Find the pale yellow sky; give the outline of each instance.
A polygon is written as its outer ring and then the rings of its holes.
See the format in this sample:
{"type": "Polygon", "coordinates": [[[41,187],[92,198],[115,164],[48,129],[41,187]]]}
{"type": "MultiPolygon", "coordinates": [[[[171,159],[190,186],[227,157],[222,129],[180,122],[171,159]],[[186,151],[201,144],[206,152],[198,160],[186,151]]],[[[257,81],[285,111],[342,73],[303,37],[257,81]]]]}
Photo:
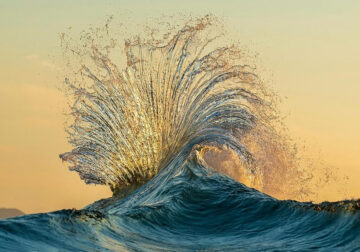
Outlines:
{"type": "Polygon", "coordinates": [[[65,100],[63,95],[58,89],[64,76],[55,56],[61,54],[59,34],[70,26],[79,31],[93,25],[102,24],[110,14],[121,20],[120,13],[124,13],[140,23],[146,18],[179,13],[198,15],[213,13],[223,18],[229,35],[252,51],[258,52],[265,79],[271,80],[271,85],[281,96],[285,97],[282,107],[291,136],[300,143],[306,140],[306,148],[328,165],[338,167],[342,175],[350,177],[344,188],[344,194],[326,195],[324,199],[337,200],[348,195],[360,198],[360,132],[360,76],[358,68],[360,64],[360,2],[356,1],[243,1],[140,1],[50,1],[9,1],[0,3],[0,103],[0,207],[16,207],[27,213],[49,211],[64,208],[81,207],[103,197],[110,196],[110,190],[102,186],[86,186],[76,174],[67,170],[66,165],[61,163],[58,154],[70,150],[64,131],[64,119],[65,100]]]}

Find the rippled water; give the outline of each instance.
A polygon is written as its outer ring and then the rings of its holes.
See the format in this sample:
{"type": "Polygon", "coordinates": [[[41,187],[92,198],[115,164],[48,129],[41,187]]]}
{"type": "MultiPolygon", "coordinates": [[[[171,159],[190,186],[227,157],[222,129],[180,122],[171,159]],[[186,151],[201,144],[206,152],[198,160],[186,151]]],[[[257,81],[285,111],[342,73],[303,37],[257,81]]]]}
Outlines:
{"type": "Polygon", "coordinates": [[[318,205],[293,201],[280,201],[248,187],[230,178],[202,166],[192,159],[182,164],[180,160],[163,169],[152,181],[123,198],[115,197],[99,201],[81,210],[62,210],[56,212],[24,216],[0,221],[0,248],[4,251],[195,251],[306,251],[310,250],[331,251],[360,251],[360,201],[353,201],[333,203],[325,203],[318,205]]]}

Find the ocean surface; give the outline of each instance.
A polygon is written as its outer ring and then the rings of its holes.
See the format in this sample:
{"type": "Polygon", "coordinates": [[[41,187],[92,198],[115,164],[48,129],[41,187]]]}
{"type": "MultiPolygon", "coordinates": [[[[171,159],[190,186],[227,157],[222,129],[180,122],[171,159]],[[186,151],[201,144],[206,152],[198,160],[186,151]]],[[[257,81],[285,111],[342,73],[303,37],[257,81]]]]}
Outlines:
{"type": "Polygon", "coordinates": [[[66,129],[68,140],[73,149],[59,156],[86,183],[108,185],[113,192],[113,197],[98,201],[80,210],[63,210],[0,220],[0,251],[314,251],[360,251],[360,200],[349,200],[316,204],[310,202],[284,201],[276,198],[293,199],[306,192],[313,176],[311,168],[301,167],[293,147],[282,133],[282,127],[276,107],[276,97],[267,87],[246,53],[235,45],[221,46],[215,41],[223,32],[214,27],[215,19],[210,16],[188,21],[180,30],[172,30],[157,39],[155,30],[149,32],[148,38],[133,37],[119,42],[107,24],[102,28],[81,33],[80,44],[72,45],[74,39],[63,36],[64,55],[71,57],[68,64],[73,72],[65,76],[66,91],[70,100],[69,124],[66,129]],[[224,150],[231,151],[232,155],[221,158],[224,150]],[[218,155],[209,163],[206,157],[210,156],[218,155]],[[122,63],[116,63],[121,55],[125,56],[122,63]],[[230,158],[238,161],[229,165],[230,158]]]}
{"type": "Polygon", "coordinates": [[[360,201],[315,204],[292,201],[281,201],[250,188],[230,178],[202,166],[191,160],[183,164],[175,163],[164,169],[153,179],[124,198],[109,198],[94,203],[81,210],[64,210],[0,220],[0,251],[6,251],[313,251],[360,251],[360,201]]]}

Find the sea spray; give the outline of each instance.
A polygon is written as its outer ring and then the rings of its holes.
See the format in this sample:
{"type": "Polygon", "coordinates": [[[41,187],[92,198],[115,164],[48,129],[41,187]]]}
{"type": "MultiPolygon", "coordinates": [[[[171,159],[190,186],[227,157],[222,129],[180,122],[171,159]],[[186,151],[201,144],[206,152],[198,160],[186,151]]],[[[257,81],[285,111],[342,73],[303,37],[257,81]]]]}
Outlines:
{"type": "Polygon", "coordinates": [[[249,56],[235,44],[228,46],[217,43],[222,33],[216,28],[219,22],[215,17],[209,15],[202,18],[188,21],[182,28],[175,32],[165,34],[159,38],[135,36],[121,40],[112,37],[108,22],[103,30],[97,29],[83,34],[81,40],[83,44],[76,46],[64,36],[62,41],[65,51],[70,52],[72,58],[79,57],[79,70],[65,79],[72,101],[71,110],[72,124],[68,126],[69,143],[75,148],[71,151],[60,155],[61,159],[70,163],[70,170],[76,171],[86,183],[105,184],[110,186],[114,192],[135,188],[147,182],[172,160],[175,155],[184,150],[190,153],[195,145],[206,147],[212,146],[219,150],[228,149],[234,152],[238,161],[232,169],[243,171],[241,177],[238,172],[232,173],[234,178],[250,186],[280,197],[296,197],[308,190],[303,182],[308,176],[295,165],[294,153],[279,129],[279,114],[275,105],[276,96],[264,83],[257,73],[256,66],[249,61],[249,56]],[[121,50],[125,50],[123,64],[119,60],[121,50]],[[103,40],[108,42],[105,46],[103,40]]]}
{"type": "Polygon", "coordinates": [[[186,148],[190,150],[196,144],[224,144],[234,149],[251,168],[252,155],[241,145],[240,138],[262,120],[257,112],[259,108],[266,106],[261,93],[262,87],[251,67],[237,63],[239,52],[236,47],[221,47],[204,54],[207,45],[211,42],[213,38],[199,39],[213,20],[209,16],[196,21],[193,25],[186,25],[162,47],[140,40],[125,40],[125,46],[127,65],[126,69],[119,69],[108,56],[93,46],[88,53],[104,74],[97,75],[84,64],[81,68],[80,73],[93,81],[88,87],[81,87],[81,83],[66,82],[73,91],[74,101],[71,111],[74,119],[69,129],[69,141],[74,147],[73,151],[59,155],[63,160],[72,163],[70,169],[78,172],[86,183],[108,184],[114,191],[137,183],[143,183],[150,179],[179,152],[186,148]]]}

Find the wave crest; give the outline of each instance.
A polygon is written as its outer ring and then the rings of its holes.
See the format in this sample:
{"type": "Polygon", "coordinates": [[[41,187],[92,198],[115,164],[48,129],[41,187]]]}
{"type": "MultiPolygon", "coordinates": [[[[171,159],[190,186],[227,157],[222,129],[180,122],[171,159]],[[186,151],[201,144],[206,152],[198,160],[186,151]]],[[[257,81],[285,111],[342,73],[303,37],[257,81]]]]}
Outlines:
{"type": "Polygon", "coordinates": [[[144,41],[139,38],[125,41],[125,52],[127,65],[121,70],[112,60],[110,56],[93,45],[88,52],[96,69],[94,70],[83,64],[80,71],[81,75],[91,80],[91,84],[85,85],[79,82],[66,81],[75,99],[71,108],[73,121],[68,131],[69,141],[74,147],[72,151],[60,155],[61,159],[71,164],[70,169],[76,171],[86,183],[107,184],[114,190],[136,184],[142,184],[150,179],[178,153],[185,150],[189,152],[195,144],[223,144],[235,150],[248,165],[251,172],[256,172],[251,167],[252,156],[238,141],[261,121],[260,111],[264,111],[264,88],[251,66],[242,63],[242,52],[235,46],[210,48],[216,38],[205,34],[215,19],[208,16],[186,25],[171,38],[160,45],[158,40],[144,41]]]}

